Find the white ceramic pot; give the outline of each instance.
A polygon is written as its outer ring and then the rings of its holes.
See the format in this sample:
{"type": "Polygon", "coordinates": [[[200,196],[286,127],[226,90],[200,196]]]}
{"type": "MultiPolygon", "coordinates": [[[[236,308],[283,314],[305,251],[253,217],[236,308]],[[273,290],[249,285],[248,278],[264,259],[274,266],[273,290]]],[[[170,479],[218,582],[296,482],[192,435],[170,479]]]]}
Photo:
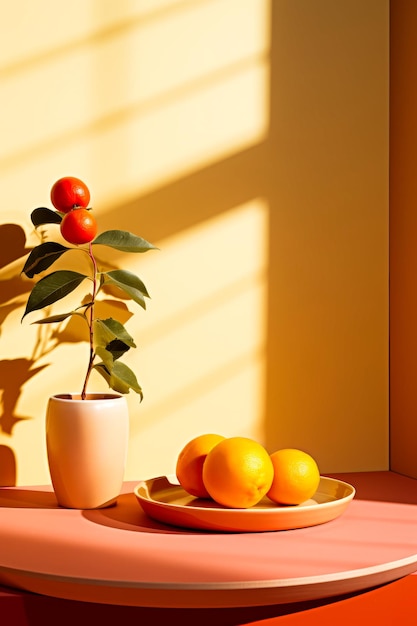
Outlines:
{"type": "Polygon", "coordinates": [[[59,394],[49,398],[46,416],[46,439],[49,468],[53,487],[58,502],[62,507],[82,509],[102,508],[115,504],[122,487],[126,463],[129,431],[129,419],[127,403],[125,397],[116,393],[90,393],[84,401],[79,394],[59,394]]]}

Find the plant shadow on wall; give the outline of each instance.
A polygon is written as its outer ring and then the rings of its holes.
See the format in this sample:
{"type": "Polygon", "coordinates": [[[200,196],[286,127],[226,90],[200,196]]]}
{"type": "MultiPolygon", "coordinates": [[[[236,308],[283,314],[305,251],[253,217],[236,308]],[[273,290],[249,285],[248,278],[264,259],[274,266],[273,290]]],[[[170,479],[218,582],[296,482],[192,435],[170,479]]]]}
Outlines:
{"type": "MultiPolygon", "coordinates": [[[[0,281],[0,333],[8,316],[21,306],[20,299],[30,291],[29,283],[21,278],[18,266],[20,261],[31,250],[26,245],[26,237],[24,231],[18,224],[2,224],[0,228],[0,271],[10,268],[9,272],[0,281]]],[[[0,359],[1,392],[0,417],[0,433],[11,436],[15,425],[21,421],[30,418],[17,414],[17,406],[24,384],[43,368],[36,367],[36,361],[32,358],[0,359]]],[[[6,445],[1,445],[0,450],[0,485],[13,485],[16,481],[16,462],[12,449],[6,445]]]]}
{"type": "MultiPolygon", "coordinates": [[[[33,346],[27,348],[27,352],[31,352],[30,357],[0,358],[0,390],[1,394],[0,411],[0,435],[12,437],[16,426],[20,422],[33,419],[33,416],[18,414],[18,403],[27,383],[50,364],[44,360],[60,345],[66,343],[88,342],[88,335],[81,320],[74,316],[58,325],[39,325],[34,335],[33,346]]],[[[9,223],[0,225],[0,342],[4,324],[8,317],[23,307],[33,287],[33,281],[26,278],[22,272],[25,259],[36,244],[28,247],[25,232],[21,226],[9,223]]],[[[97,304],[96,309],[99,316],[110,317],[117,311],[117,318],[124,324],[132,315],[125,303],[120,301],[121,293],[117,293],[118,301],[111,299],[112,287],[102,289],[109,297],[104,296],[97,304]]],[[[0,486],[12,486],[16,484],[16,459],[12,448],[7,445],[0,445],[0,486]]],[[[116,265],[100,262],[106,270],[118,269],[116,265]]],[[[38,235],[43,238],[43,232],[38,235]]]]}

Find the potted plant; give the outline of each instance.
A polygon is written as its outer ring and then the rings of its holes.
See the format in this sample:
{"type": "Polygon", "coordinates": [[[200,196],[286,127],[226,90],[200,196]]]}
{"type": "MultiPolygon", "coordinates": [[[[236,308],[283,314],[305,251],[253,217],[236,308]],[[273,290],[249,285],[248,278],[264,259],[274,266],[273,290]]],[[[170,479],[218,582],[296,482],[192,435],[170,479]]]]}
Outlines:
{"type": "Polygon", "coordinates": [[[132,390],[142,399],[142,390],[134,373],[122,360],[125,353],[136,346],[133,338],[120,321],[112,317],[100,320],[95,314],[100,293],[111,287],[144,309],[149,295],[143,282],[133,273],[123,269],[101,270],[95,251],[97,246],[109,247],[124,252],[143,253],[156,248],[144,239],[127,231],[109,230],[98,234],[97,223],[90,207],[90,192],[84,182],[74,177],[59,178],[52,187],[50,196],[54,209],[40,207],[32,210],[31,219],[35,229],[47,225],[57,225],[66,245],[56,241],[43,241],[31,250],[22,271],[30,279],[37,278],[28,298],[22,320],[29,314],[44,309],[66,297],[81,285],[88,286],[86,295],[75,309],[36,320],[35,324],[60,324],[73,317],[81,318],[85,325],[88,348],[80,390],[76,393],[68,391],[50,396],[46,412],[46,437],[48,461],[52,483],[58,503],[66,507],[85,509],[114,505],[122,487],[127,451],[129,424],[128,408],[125,395],[132,390]],[[87,259],[88,273],[70,269],[52,269],[54,263],[73,250],[87,259]],[[88,387],[92,372],[100,374],[112,392],[89,392],[88,387]]]}

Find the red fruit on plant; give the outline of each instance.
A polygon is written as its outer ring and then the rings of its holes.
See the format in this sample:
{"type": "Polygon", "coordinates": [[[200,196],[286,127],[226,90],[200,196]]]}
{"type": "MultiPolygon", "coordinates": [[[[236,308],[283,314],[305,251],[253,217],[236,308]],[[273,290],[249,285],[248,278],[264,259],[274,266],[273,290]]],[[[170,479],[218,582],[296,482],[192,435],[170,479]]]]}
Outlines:
{"type": "Polygon", "coordinates": [[[84,208],[76,208],[65,214],[60,225],[61,234],[67,242],[78,245],[91,242],[95,238],[98,229],[96,220],[95,219],[91,212],[84,208]]]}
{"type": "Polygon", "coordinates": [[[90,201],[90,193],[88,188],[83,181],[74,177],[64,177],[56,181],[51,190],[51,199],[52,203],[57,210],[63,213],[67,213],[77,207],[87,208],[90,201]]]}

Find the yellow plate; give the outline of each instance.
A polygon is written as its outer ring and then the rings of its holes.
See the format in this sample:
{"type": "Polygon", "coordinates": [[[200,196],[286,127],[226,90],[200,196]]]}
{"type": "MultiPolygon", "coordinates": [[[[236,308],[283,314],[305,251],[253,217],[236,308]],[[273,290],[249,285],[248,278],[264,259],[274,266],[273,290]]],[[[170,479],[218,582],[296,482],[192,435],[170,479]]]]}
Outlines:
{"type": "Polygon", "coordinates": [[[147,515],[155,520],[180,527],[225,532],[256,532],[286,530],[309,527],[331,521],[341,515],[355,495],[355,488],[346,482],[326,477],[321,477],[319,487],[313,498],[297,506],[282,506],[275,504],[266,497],[254,507],[247,509],[233,509],[224,507],[211,500],[198,499],[185,492],[174,477],[162,476],[137,483],[134,492],[136,498],[147,515]]]}

